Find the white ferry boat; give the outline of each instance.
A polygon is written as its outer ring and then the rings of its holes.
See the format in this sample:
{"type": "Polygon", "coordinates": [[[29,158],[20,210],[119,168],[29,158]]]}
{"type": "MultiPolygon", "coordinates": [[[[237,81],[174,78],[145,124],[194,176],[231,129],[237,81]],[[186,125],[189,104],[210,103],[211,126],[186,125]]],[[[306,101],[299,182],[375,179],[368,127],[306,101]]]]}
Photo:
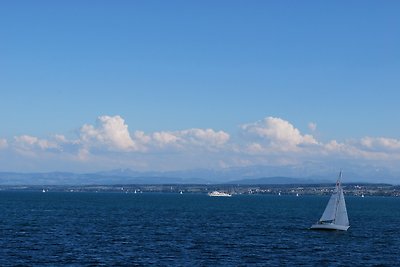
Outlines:
{"type": "Polygon", "coordinates": [[[214,192],[209,192],[208,195],[212,197],[230,197],[233,195],[228,193],[217,191],[212,191],[214,192]]]}

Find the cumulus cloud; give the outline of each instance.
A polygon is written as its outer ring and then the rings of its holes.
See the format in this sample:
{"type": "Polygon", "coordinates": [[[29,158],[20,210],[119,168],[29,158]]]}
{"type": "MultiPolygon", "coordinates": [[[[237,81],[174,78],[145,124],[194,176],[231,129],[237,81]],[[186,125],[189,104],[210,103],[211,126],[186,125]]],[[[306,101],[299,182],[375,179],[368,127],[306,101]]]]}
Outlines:
{"type": "Polygon", "coordinates": [[[132,151],[139,150],[138,146],[134,142],[129,134],[128,127],[125,123],[124,119],[117,115],[118,116],[99,116],[96,125],[91,125],[87,124],[83,125],[80,131],[80,138],[83,144],[87,146],[104,146],[113,151],[132,151]]]}
{"type": "Polygon", "coordinates": [[[241,129],[246,132],[257,136],[262,139],[261,141],[268,144],[268,146],[278,150],[288,151],[292,151],[297,149],[301,146],[308,145],[314,145],[318,144],[317,140],[311,135],[306,134],[304,135],[296,128],[292,124],[287,121],[280,118],[270,117],[264,118],[264,120],[249,124],[242,125],[241,129]]]}

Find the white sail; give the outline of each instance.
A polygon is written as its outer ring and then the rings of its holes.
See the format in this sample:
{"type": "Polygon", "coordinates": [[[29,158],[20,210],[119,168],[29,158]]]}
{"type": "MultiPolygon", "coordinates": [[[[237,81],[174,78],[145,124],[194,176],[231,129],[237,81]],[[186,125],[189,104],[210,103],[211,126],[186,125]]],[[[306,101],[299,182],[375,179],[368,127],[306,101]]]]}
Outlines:
{"type": "Polygon", "coordinates": [[[346,206],[344,196],[342,188],[340,191],[338,204],[336,216],[335,220],[335,224],[346,226],[350,225],[349,224],[349,223],[346,206]]]}

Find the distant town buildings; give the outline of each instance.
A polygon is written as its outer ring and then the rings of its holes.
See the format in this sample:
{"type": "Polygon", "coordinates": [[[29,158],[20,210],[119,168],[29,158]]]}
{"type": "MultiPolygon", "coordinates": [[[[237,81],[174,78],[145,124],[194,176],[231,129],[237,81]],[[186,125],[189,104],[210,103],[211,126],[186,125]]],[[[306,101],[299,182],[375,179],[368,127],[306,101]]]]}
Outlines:
{"type": "MultiPolygon", "coordinates": [[[[255,194],[264,194],[284,196],[287,195],[297,196],[312,195],[329,195],[333,192],[334,184],[302,185],[238,185],[226,184],[194,185],[180,184],[158,185],[137,185],[129,184],[127,185],[95,185],[73,186],[58,186],[54,185],[42,186],[0,186],[0,191],[27,191],[50,192],[103,192],[126,193],[174,193],[185,194],[189,193],[196,194],[205,194],[212,191],[218,191],[227,192],[231,194],[240,194],[244,195],[255,194]]],[[[368,196],[391,196],[396,197],[400,196],[400,186],[384,184],[343,184],[344,191],[345,195],[365,197],[368,196]]]]}

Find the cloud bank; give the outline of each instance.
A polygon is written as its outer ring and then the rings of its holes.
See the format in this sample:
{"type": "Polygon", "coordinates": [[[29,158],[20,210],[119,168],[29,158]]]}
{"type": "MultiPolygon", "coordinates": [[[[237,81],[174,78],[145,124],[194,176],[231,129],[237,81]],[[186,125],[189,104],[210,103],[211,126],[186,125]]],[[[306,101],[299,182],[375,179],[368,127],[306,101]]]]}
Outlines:
{"type": "Polygon", "coordinates": [[[222,131],[215,131],[211,129],[190,129],[179,131],[163,131],[146,134],[142,131],[137,130],[131,135],[128,130],[128,125],[126,125],[124,119],[118,116],[102,116],[98,118],[95,125],[86,124],[81,127],[79,143],[84,147],[88,149],[94,148],[120,152],[153,152],[170,149],[179,150],[187,150],[196,147],[204,149],[215,149],[223,146],[229,139],[229,134],[222,131]]]}
{"type": "Polygon", "coordinates": [[[102,170],[110,168],[130,168],[138,170],[173,170],[193,168],[217,168],[247,166],[252,165],[302,166],[308,162],[319,162],[350,161],[361,164],[369,164],[388,167],[400,172],[400,167],[396,164],[400,157],[400,139],[381,137],[374,137],[366,136],[358,140],[351,139],[342,141],[330,140],[323,142],[314,136],[317,127],[314,121],[303,127],[310,132],[304,132],[285,119],[274,117],[267,117],[259,121],[242,124],[238,129],[238,134],[232,135],[220,129],[205,129],[195,128],[172,131],[165,130],[147,133],[138,129],[131,131],[124,119],[120,115],[111,116],[105,115],[100,117],[92,124],[88,123],[81,126],[75,136],[69,137],[59,134],[46,138],[35,137],[28,134],[16,136],[9,140],[0,137],[0,152],[4,155],[13,155],[12,159],[27,160],[33,165],[32,169],[39,170],[45,166],[69,166],[69,171],[82,170],[102,170]]]}

